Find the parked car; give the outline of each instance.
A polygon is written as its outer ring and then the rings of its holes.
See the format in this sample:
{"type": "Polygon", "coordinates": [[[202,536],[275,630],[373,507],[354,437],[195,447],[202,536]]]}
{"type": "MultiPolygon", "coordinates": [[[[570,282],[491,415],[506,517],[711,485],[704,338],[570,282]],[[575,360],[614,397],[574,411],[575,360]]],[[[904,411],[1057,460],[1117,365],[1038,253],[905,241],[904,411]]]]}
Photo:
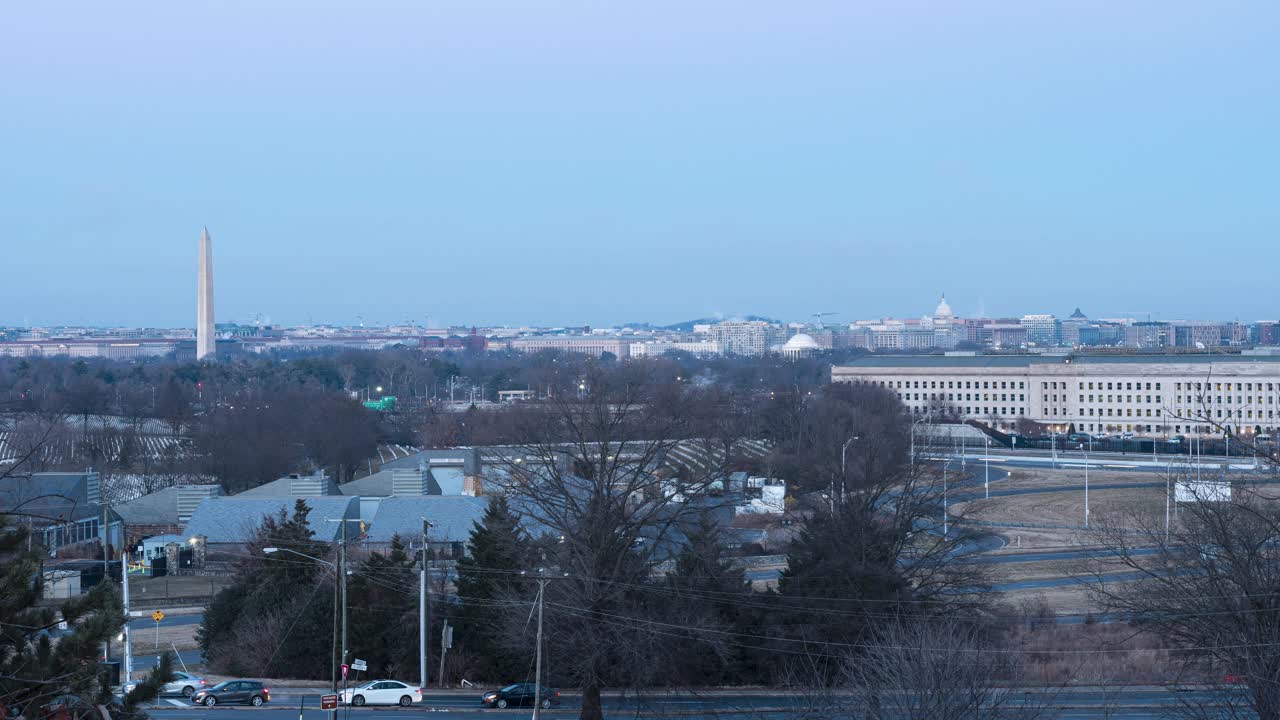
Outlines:
{"type": "MultiPolygon", "coordinates": [[[[181,695],[185,697],[191,697],[195,692],[208,686],[207,681],[203,678],[184,672],[175,671],[172,675],[172,680],[161,688],[159,695],[181,695]]],[[[127,694],[142,682],[136,679],[122,684],[120,690],[122,694],[127,694]]]]}
{"type": "MultiPolygon", "coordinates": [[[[485,706],[503,709],[509,707],[530,707],[534,705],[536,687],[535,683],[516,683],[495,691],[487,693],[482,697],[482,702],[485,706]]],[[[542,705],[544,709],[560,704],[560,693],[552,689],[543,687],[541,692],[542,698],[542,705]]]]}
{"type": "Polygon", "coordinates": [[[239,680],[229,680],[207,689],[198,690],[191,698],[194,703],[212,707],[217,704],[244,703],[258,706],[270,701],[270,690],[259,681],[239,680]]]}
{"type": "Polygon", "coordinates": [[[341,697],[341,701],[355,706],[372,705],[398,705],[406,707],[422,701],[422,689],[399,681],[391,680],[372,680],[353,688],[346,689],[341,697]]]}
{"type": "Polygon", "coordinates": [[[195,692],[208,686],[207,681],[203,678],[184,672],[174,672],[171,681],[162,687],[160,695],[175,695],[179,694],[185,697],[191,697],[195,692]]]}

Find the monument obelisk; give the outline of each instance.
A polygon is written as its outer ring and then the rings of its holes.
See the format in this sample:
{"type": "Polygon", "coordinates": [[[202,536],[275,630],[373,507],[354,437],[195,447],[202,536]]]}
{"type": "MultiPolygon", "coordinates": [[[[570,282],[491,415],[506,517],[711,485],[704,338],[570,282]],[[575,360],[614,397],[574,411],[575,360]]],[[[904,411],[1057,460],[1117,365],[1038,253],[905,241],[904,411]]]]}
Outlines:
{"type": "Polygon", "coordinates": [[[196,359],[201,360],[207,358],[216,359],[216,353],[214,317],[214,295],[213,290],[211,238],[206,227],[202,231],[200,238],[199,262],[198,297],[197,340],[196,359]]]}

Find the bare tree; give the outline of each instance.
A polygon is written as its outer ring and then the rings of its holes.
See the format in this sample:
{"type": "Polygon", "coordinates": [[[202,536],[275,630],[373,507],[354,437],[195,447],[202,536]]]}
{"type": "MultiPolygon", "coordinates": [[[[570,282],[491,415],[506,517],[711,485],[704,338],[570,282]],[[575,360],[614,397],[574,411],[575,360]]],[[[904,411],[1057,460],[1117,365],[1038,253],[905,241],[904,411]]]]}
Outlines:
{"type": "MultiPolygon", "coordinates": [[[[549,397],[542,403],[522,406],[515,421],[523,441],[501,461],[508,478],[505,489],[531,529],[549,539],[542,557],[560,579],[548,584],[545,608],[554,615],[556,634],[547,651],[559,674],[583,687],[582,720],[603,718],[600,693],[605,683],[621,678],[640,687],[662,643],[662,635],[645,631],[646,607],[633,590],[649,580],[657,564],[676,555],[687,528],[716,503],[707,492],[712,482],[723,477],[723,467],[706,467],[702,476],[678,478],[663,465],[667,453],[697,430],[692,407],[697,391],[656,379],[648,368],[587,363],[567,366],[548,377],[549,397]]],[[[522,615],[512,621],[524,626],[527,618],[522,615]]]]}
{"type": "Polygon", "coordinates": [[[866,649],[846,659],[845,679],[856,709],[866,718],[891,718],[909,720],[979,720],[1011,717],[1016,708],[1003,688],[1012,676],[1012,666],[990,637],[972,623],[936,619],[885,623],[866,649]]]}
{"type": "Polygon", "coordinates": [[[1249,708],[1261,719],[1280,719],[1280,501],[1275,490],[1246,483],[1220,483],[1216,481],[1185,482],[1181,493],[1190,500],[1179,504],[1178,517],[1168,525],[1150,514],[1108,518],[1096,526],[1095,541],[1110,550],[1110,559],[1129,571],[1123,582],[1114,582],[1100,568],[1089,583],[1093,595],[1105,608],[1181,646],[1190,672],[1211,678],[1231,675],[1238,680],[1249,708]]]}

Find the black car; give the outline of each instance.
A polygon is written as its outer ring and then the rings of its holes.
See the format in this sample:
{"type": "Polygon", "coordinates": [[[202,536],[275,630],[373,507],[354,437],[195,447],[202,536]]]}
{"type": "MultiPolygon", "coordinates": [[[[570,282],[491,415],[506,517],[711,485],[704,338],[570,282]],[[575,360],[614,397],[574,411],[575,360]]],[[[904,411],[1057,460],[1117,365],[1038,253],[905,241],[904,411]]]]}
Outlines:
{"type": "MultiPolygon", "coordinates": [[[[482,698],[482,703],[488,707],[504,708],[511,707],[530,707],[534,705],[536,694],[536,685],[532,683],[516,683],[492,692],[486,693],[482,698]]],[[[541,704],[544,709],[560,704],[560,692],[544,687],[541,692],[541,704]]]]}
{"type": "Polygon", "coordinates": [[[230,680],[197,692],[191,697],[192,702],[210,707],[220,703],[245,703],[257,706],[270,701],[270,691],[260,681],[238,680],[230,680]]]}

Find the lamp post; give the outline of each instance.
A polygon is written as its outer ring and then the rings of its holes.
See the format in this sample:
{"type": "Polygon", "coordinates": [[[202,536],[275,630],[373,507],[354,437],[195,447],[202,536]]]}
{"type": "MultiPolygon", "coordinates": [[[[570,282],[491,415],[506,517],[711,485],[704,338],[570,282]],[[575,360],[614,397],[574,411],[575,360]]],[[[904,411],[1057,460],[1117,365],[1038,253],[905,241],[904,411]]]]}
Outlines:
{"type": "Polygon", "coordinates": [[[985,435],[984,440],[985,445],[984,460],[984,491],[985,499],[989,499],[989,451],[990,437],[985,435]]]}
{"type": "MultiPolygon", "coordinates": [[[[847,455],[847,449],[851,443],[860,439],[858,435],[851,436],[843,443],[841,453],[841,491],[840,496],[843,504],[846,493],[846,477],[847,455]]],[[[834,514],[834,482],[831,489],[832,497],[832,511],[834,514]]]]}
{"type": "Polygon", "coordinates": [[[952,458],[950,456],[944,461],[942,474],[943,486],[943,539],[945,541],[949,533],[948,508],[948,493],[947,470],[952,458]]]}
{"type": "Polygon", "coordinates": [[[1084,452],[1085,459],[1084,474],[1084,527],[1088,530],[1090,513],[1089,504],[1089,468],[1090,462],[1088,453],[1084,452]]]}
{"type": "Polygon", "coordinates": [[[925,412],[920,418],[912,423],[910,430],[910,465],[914,468],[916,454],[915,451],[915,427],[930,418],[936,410],[930,409],[925,412]]]}

